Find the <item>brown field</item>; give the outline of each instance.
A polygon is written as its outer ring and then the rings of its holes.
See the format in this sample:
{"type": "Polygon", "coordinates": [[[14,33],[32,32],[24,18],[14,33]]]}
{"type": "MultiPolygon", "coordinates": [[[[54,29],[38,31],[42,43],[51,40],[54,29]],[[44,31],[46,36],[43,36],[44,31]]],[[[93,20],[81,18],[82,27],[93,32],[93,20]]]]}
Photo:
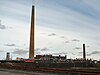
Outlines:
{"type": "Polygon", "coordinates": [[[14,70],[4,69],[0,69],[0,75],[62,75],[60,74],[56,74],[50,73],[52,74],[46,73],[35,72],[29,71],[31,72],[26,71],[14,70]]]}

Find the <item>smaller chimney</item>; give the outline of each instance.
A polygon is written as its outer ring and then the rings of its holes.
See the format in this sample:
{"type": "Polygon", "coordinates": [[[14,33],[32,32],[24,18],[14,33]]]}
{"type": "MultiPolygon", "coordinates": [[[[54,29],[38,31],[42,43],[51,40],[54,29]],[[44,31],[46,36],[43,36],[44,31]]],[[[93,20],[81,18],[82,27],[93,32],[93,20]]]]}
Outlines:
{"type": "Polygon", "coordinates": [[[10,60],[10,53],[8,51],[6,55],[6,60],[10,60]]]}
{"type": "Polygon", "coordinates": [[[86,59],[85,47],[85,44],[83,44],[83,59],[86,59]]]}

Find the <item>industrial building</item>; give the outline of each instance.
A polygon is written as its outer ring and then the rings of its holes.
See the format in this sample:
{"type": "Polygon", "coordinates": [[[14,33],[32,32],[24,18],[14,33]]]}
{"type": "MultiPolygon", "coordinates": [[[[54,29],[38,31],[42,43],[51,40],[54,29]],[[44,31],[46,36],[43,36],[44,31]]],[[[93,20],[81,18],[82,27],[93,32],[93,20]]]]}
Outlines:
{"type": "MultiPolygon", "coordinates": [[[[5,63],[8,62],[12,63],[11,65],[15,66],[19,66],[16,68],[23,68],[23,66],[27,67],[27,65],[30,70],[30,67],[35,68],[63,68],[78,67],[94,67],[95,63],[95,61],[90,59],[86,59],[86,57],[85,44],[83,44],[83,57],[80,59],[67,59],[67,58],[66,54],[65,56],[58,55],[60,56],[46,55],[36,55],[36,57],[34,57],[34,30],[35,26],[34,28],[35,24],[34,26],[35,22],[35,15],[34,10],[35,12],[35,8],[36,7],[32,6],[32,12],[31,21],[30,36],[30,44],[29,53],[29,57],[28,59],[18,58],[15,60],[10,60],[10,53],[7,53],[6,60],[1,60],[0,63],[4,63],[0,65],[4,67],[5,67],[5,63]]],[[[13,68],[15,67],[10,67],[13,68]]]]}

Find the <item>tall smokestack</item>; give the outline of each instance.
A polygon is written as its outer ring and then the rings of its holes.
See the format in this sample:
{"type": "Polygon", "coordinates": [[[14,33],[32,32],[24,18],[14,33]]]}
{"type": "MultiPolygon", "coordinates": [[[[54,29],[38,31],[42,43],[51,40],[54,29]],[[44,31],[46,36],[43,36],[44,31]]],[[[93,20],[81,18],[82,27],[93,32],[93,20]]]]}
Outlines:
{"type": "Polygon", "coordinates": [[[83,44],[83,59],[86,59],[85,48],[85,44],[83,44]]]}
{"type": "Polygon", "coordinates": [[[35,8],[36,7],[32,6],[32,11],[31,20],[31,24],[30,37],[30,43],[29,54],[29,58],[33,59],[34,57],[34,30],[35,18],[35,8]]]}

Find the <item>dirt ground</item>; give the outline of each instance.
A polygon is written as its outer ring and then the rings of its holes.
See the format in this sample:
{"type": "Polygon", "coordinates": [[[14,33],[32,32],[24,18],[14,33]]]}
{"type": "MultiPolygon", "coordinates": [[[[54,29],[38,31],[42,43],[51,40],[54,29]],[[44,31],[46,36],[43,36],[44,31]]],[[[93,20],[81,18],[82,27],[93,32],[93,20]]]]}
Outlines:
{"type": "Polygon", "coordinates": [[[3,69],[0,69],[0,75],[60,75],[62,74],[57,74],[49,73],[45,73],[33,72],[24,71],[16,70],[3,69]]]}

